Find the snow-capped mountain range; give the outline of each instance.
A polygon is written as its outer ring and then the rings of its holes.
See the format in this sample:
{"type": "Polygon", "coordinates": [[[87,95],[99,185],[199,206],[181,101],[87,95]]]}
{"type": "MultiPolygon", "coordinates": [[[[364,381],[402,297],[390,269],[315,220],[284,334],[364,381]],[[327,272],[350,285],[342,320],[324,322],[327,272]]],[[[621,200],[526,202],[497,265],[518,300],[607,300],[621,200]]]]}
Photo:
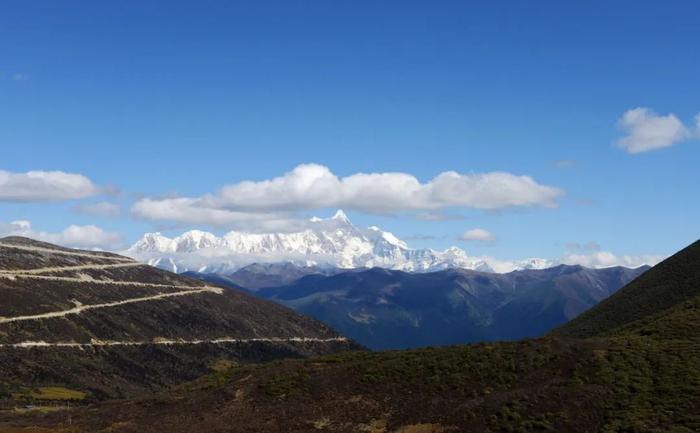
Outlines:
{"type": "Polygon", "coordinates": [[[325,266],[343,268],[365,268],[378,267],[415,272],[426,272],[450,268],[459,268],[500,273],[523,269],[541,269],[554,266],[554,262],[543,259],[531,259],[514,262],[506,262],[484,257],[472,257],[459,247],[451,247],[443,251],[431,249],[412,249],[406,243],[390,233],[373,226],[363,229],[353,225],[342,210],[338,210],[333,217],[325,219],[315,217],[309,220],[307,228],[301,232],[260,234],[232,231],[220,237],[208,232],[193,230],[171,239],[159,233],[147,233],[126,251],[127,255],[156,266],[177,272],[192,271],[218,273],[229,273],[252,263],[269,263],[290,262],[300,266],[325,266]]]}

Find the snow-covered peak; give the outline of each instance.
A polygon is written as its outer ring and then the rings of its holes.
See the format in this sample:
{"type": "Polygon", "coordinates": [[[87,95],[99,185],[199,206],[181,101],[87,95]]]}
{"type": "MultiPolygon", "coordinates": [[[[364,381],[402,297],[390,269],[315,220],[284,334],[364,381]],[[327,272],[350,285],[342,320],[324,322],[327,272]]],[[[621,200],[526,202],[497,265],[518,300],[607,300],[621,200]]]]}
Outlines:
{"type": "Polygon", "coordinates": [[[532,258],[520,261],[519,260],[517,268],[520,270],[533,269],[544,269],[552,267],[557,265],[558,263],[551,260],[539,258],[532,258]]]}
{"type": "Polygon", "coordinates": [[[198,230],[191,230],[173,239],[175,246],[175,250],[179,252],[181,251],[185,252],[207,248],[216,247],[222,242],[218,237],[211,233],[198,230]]]}
{"type": "Polygon", "coordinates": [[[444,251],[445,254],[448,254],[457,257],[467,257],[467,253],[463,250],[462,249],[455,246],[451,246],[444,251]]]}
{"type": "Polygon", "coordinates": [[[342,209],[338,209],[335,214],[330,218],[333,220],[337,220],[342,221],[350,224],[350,220],[342,209]]]}
{"type": "Polygon", "coordinates": [[[330,266],[344,268],[380,267],[415,272],[425,272],[450,268],[460,268],[491,272],[507,272],[520,269],[540,269],[553,263],[542,259],[531,259],[519,262],[504,262],[485,257],[471,257],[463,250],[454,246],[442,251],[430,249],[412,249],[405,242],[394,235],[375,226],[363,229],[354,226],[342,210],[338,210],[332,218],[311,218],[305,229],[294,233],[251,233],[232,231],[220,237],[206,231],[192,230],[171,239],[159,233],[148,233],[128,250],[127,254],[146,262],[180,272],[205,269],[209,272],[231,272],[243,266],[253,263],[289,262],[303,266],[330,266]]]}
{"type": "Polygon", "coordinates": [[[369,239],[380,240],[384,241],[390,245],[398,247],[402,249],[409,249],[407,243],[402,240],[398,238],[393,234],[389,232],[383,231],[377,226],[369,226],[366,232],[366,235],[369,239]]]}
{"type": "Polygon", "coordinates": [[[172,247],[173,240],[163,235],[159,232],[155,232],[153,233],[146,233],[142,238],[129,248],[128,252],[158,252],[162,253],[175,251],[172,247]]]}

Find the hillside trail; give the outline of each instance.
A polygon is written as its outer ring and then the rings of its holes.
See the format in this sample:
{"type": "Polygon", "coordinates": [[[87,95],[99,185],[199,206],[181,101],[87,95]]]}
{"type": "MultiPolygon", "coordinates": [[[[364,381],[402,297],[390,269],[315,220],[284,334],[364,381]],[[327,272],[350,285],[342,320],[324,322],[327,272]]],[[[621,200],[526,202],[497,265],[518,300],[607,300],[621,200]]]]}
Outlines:
{"type": "Polygon", "coordinates": [[[72,251],[59,250],[48,248],[31,246],[11,244],[0,242],[0,247],[16,249],[34,252],[68,255],[82,257],[121,261],[133,262],[134,260],[128,257],[103,255],[95,253],[72,251]]]}
{"type": "MultiPolygon", "coordinates": [[[[148,266],[144,264],[125,257],[112,257],[80,252],[58,250],[47,248],[0,243],[0,247],[11,248],[35,252],[58,254],[114,261],[119,263],[73,265],[26,269],[0,270],[0,279],[34,279],[38,280],[96,284],[181,289],[175,292],[158,293],[154,295],[126,299],[118,301],[85,305],[73,299],[74,307],[66,310],[12,317],[0,317],[0,324],[56,318],[79,314],[90,310],[115,307],[134,303],[156,301],[174,297],[211,293],[222,295],[226,289],[212,286],[195,286],[155,283],[147,283],[135,281],[121,281],[109,279],[97,279],[90,275],[78,273],[75,277],[48,275],[41,274],[77,271],[100,270],[129,267],[148,266]]],[[[276,343],[335,342],[344,342],[349,340],[344,337],[316,338],[312,337],[265,337],[245,338],[219,337],[221,338],[191,340],[158,338],[148,341],[115,341],[93,340],[89,343],[65,342],[26,341],[18,343],[0,344],[0,348],[43,348],[47,347],[83,349],[93,347],[116,346],[180,345],[223,344],[266,342],[276,343]]]]}
{"type": "Polygon", "coordinates": [[[54,272],[79,271],[82,270],[102,270],[116,268],[147,266],[142,263],[133,261],[135,262],[107,264],[91,264],[55,267],[50,267],[30,269],[10,269],[0,270],[0,274],[38,274],[54,272]]]}
{"type": "Polygon", "coordinates": [[[76,307],[66,310],[31,315],[11,317],[0,317],[0,324],[20,321],[35,320],[39,320],[51,318],[62,317],[69,315],[78,314],[84,311],[95,309],[114,307],[133,303],[159,300],[172,297],[185,296],[202,293],[208,293],[223,294],[224,289],[218,287],[206,286],[201,288],[195,288],[178,292],[162,293],[150,296],[126,299],[124,300],[106,303],[83,305],[77,302],[76,307]]]}
{"type": "Polygon", "coordinates": [[[23,273],[0,272],[0,279],[4,278],[12,280],[16,280],[17,278],[64,282],[86,283],[97,284],[125,286],[150,287],[161,288],[171,288],[184,289],[188,288],[195,289],[203,287],[201,286],[196,286],[172,284],[154,283],[147,283],[136,281],[124,281],[108,279],[98,279],[86,274],[79,274],[75,277],[68,277],[48,275],[43,275],[23,273]]]}
{"type": "Polygon", "coordinates": [[[121,346],[178,345],[222,344],[251,343],[261,342],[280,343],[318,343],[345,342],[349,340],[344,337],[314,338],[315,337],[273,337],[265,338],[261,337],[251,338],[242,338],[222,337],[224,338],[189,340],[156,338],[150,341],[113,341],[93,340],[89,343],[65,342],[50,343],[43,341],[27,341],[19,343],[7,344],[0,344],[0,348],[43,348],[47,347],[70,348],[84,348],[114,346],[121,346]]]}

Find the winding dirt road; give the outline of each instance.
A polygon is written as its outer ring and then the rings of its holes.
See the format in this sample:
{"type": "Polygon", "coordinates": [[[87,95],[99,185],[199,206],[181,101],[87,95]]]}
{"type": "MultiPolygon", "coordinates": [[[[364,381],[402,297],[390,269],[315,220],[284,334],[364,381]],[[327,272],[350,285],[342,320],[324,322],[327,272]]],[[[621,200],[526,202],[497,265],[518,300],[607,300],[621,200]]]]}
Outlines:
{"type": "Polygon", "coordinates": [[[0,274],[12,275],[27,274],[39,274],[53,272],[61,272],[87,270],[100,270],[116,268],[146,266],[145,264],[138,262],[124,262],[126,263],[104,264],[92,264],[56,267],[51,267],[28,269],[0,270],[0,274]]]}
{"type": "MultiPolygon", "coordinates": [[[[41,275],[48,273],[111,269],[115,268],[148,266],[144,264],[125,257],[112,257],[74,251],[65,251],[46,248],[0,243],[0,247],[4,247],[43,253],[60,254],[110,260],[118,263],[93,264],[27,269],[0,270],[0,279],[33,279],[79,283],[102,284],[181,289],[180,291],[158,293],[154,295],[126,299],[118,301],[85,305],[73,300],[75,307],[65,310],[29,315],[10,317],[0,317],[0,324],[24,321],[41,320],[75,315],[90,310],[115,307],[135,303],[157,301],[173,297],[188,296],[206,293],[223,294],[226,289],[206,285],[202,286],[174,285],[133,281],[119,281],[108,279],[96,279],[89,275],[79,273],[74,277],[47,275],[41,275]]],[[[178,345],[223,344],[266,342],[274,343],[339,342],[349,341],[344,337],[321,338],[309,337],[268,337],[244,338],[222,337],[217,339],[194,340],[156,338],[149,341],[113,341],[93,340],[89,343],[67,342],[26,341],[18,343],[0,344],[0,348],[79,348],[118,346],[178,345]]]]}
{"type": "Polygon", "coordinates": [[[65,277],[41,275],[29,274],[6,274],[0,273],[0,279],[5,278],[13,280],[18,278],[29,279],[34,279],[50,281],[84,283],[114,285],[122,285],[144,287],[168,288],[188,289],[186,288],[196,289],[204,286],[177,285],[157,283],[147,283],[136,281],[123,281],[107,279],[95,279],[88,275],[84,274],[80,274],[76,277],[65,277]]]}
{"type": "Polygon", "coordinates": [[[47,248],[12,244],[4,243],[0,242],[0,247],[16,249],[34,252],[38,252],[56,254],[84,257],[120,261],[135,261],[132,259],[127,257],[102,255],[95,253],[72,251],[59,250],[47,248]]]}
{"type": "Polygon", "coordinates": [[[86,305],[78,305],[72,309],[24,316],[9,317],[0,317],[0,324],[21,321],[46,319],[60,317],[75,314],[79,314],[84,311],[95,309],[114,307],[133,303],[159,300],[172,297],[185,296],[202,293],[213,293],[221,295],[225,289],[210,286],[206,286],[202,288],[195,288],[178,292],[162,293],[146,297],[132,298],[114,302],[86,305]]]}
{"type": "Polygon", "coordinates": [[[113,346],[137,346],[160,345],[188,345],[211,344],[224,344],[247,343],[263,342],[282,343],[289,342],[294,343],[317,342],[323,343],[332,342],[345,342],[349,340],[344,337],[318,338],[304,337],[281,337],[259,338],[237,338],[224,337],[215,339],[195,340],[165,339],[157,338],[151,341],[108,341],[94,340],[89,343],[66,342],[50,343],[43,341],[27,341],[19,343],[9,344],[0,344],[0,348],[44,348],[48,347],[77,348],[83,348],[113,346]]]}

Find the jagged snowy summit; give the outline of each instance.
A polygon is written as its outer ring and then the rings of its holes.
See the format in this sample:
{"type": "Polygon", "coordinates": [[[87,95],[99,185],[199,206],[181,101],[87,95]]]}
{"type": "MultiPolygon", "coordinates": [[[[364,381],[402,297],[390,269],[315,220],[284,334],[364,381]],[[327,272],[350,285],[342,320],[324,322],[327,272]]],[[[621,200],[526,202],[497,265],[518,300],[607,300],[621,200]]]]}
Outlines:
{"type": "Polygon", "coordinates": [[[252,263],[289,262],[301,266],[327,266],[347,268],[380,267],[415,272],[425,272],[449,268],[460,268],[491,272],[506,272],[519,269],[538,269],[554,266],[552,262],[542,259],[531,259],[518,262],[502,262],[487,258],[470,256],[463,250],[457,247],[451,247],[443,251],[431,249],[411,249],[408,244],[391,233],[374,226],[364,229],[356,227],[342,210],[338,210],[331,218],[312,217],[308,222],[306,229],[291,233],[249,233],[238,231],[231,231],[220,237],[208,232],[197,230],[188,231],[174,238],[169,238],[159,233],[147,233],[125,252],[130,256],[153,265],[178,272],[190,271],[226,273],[252,263]]]}

